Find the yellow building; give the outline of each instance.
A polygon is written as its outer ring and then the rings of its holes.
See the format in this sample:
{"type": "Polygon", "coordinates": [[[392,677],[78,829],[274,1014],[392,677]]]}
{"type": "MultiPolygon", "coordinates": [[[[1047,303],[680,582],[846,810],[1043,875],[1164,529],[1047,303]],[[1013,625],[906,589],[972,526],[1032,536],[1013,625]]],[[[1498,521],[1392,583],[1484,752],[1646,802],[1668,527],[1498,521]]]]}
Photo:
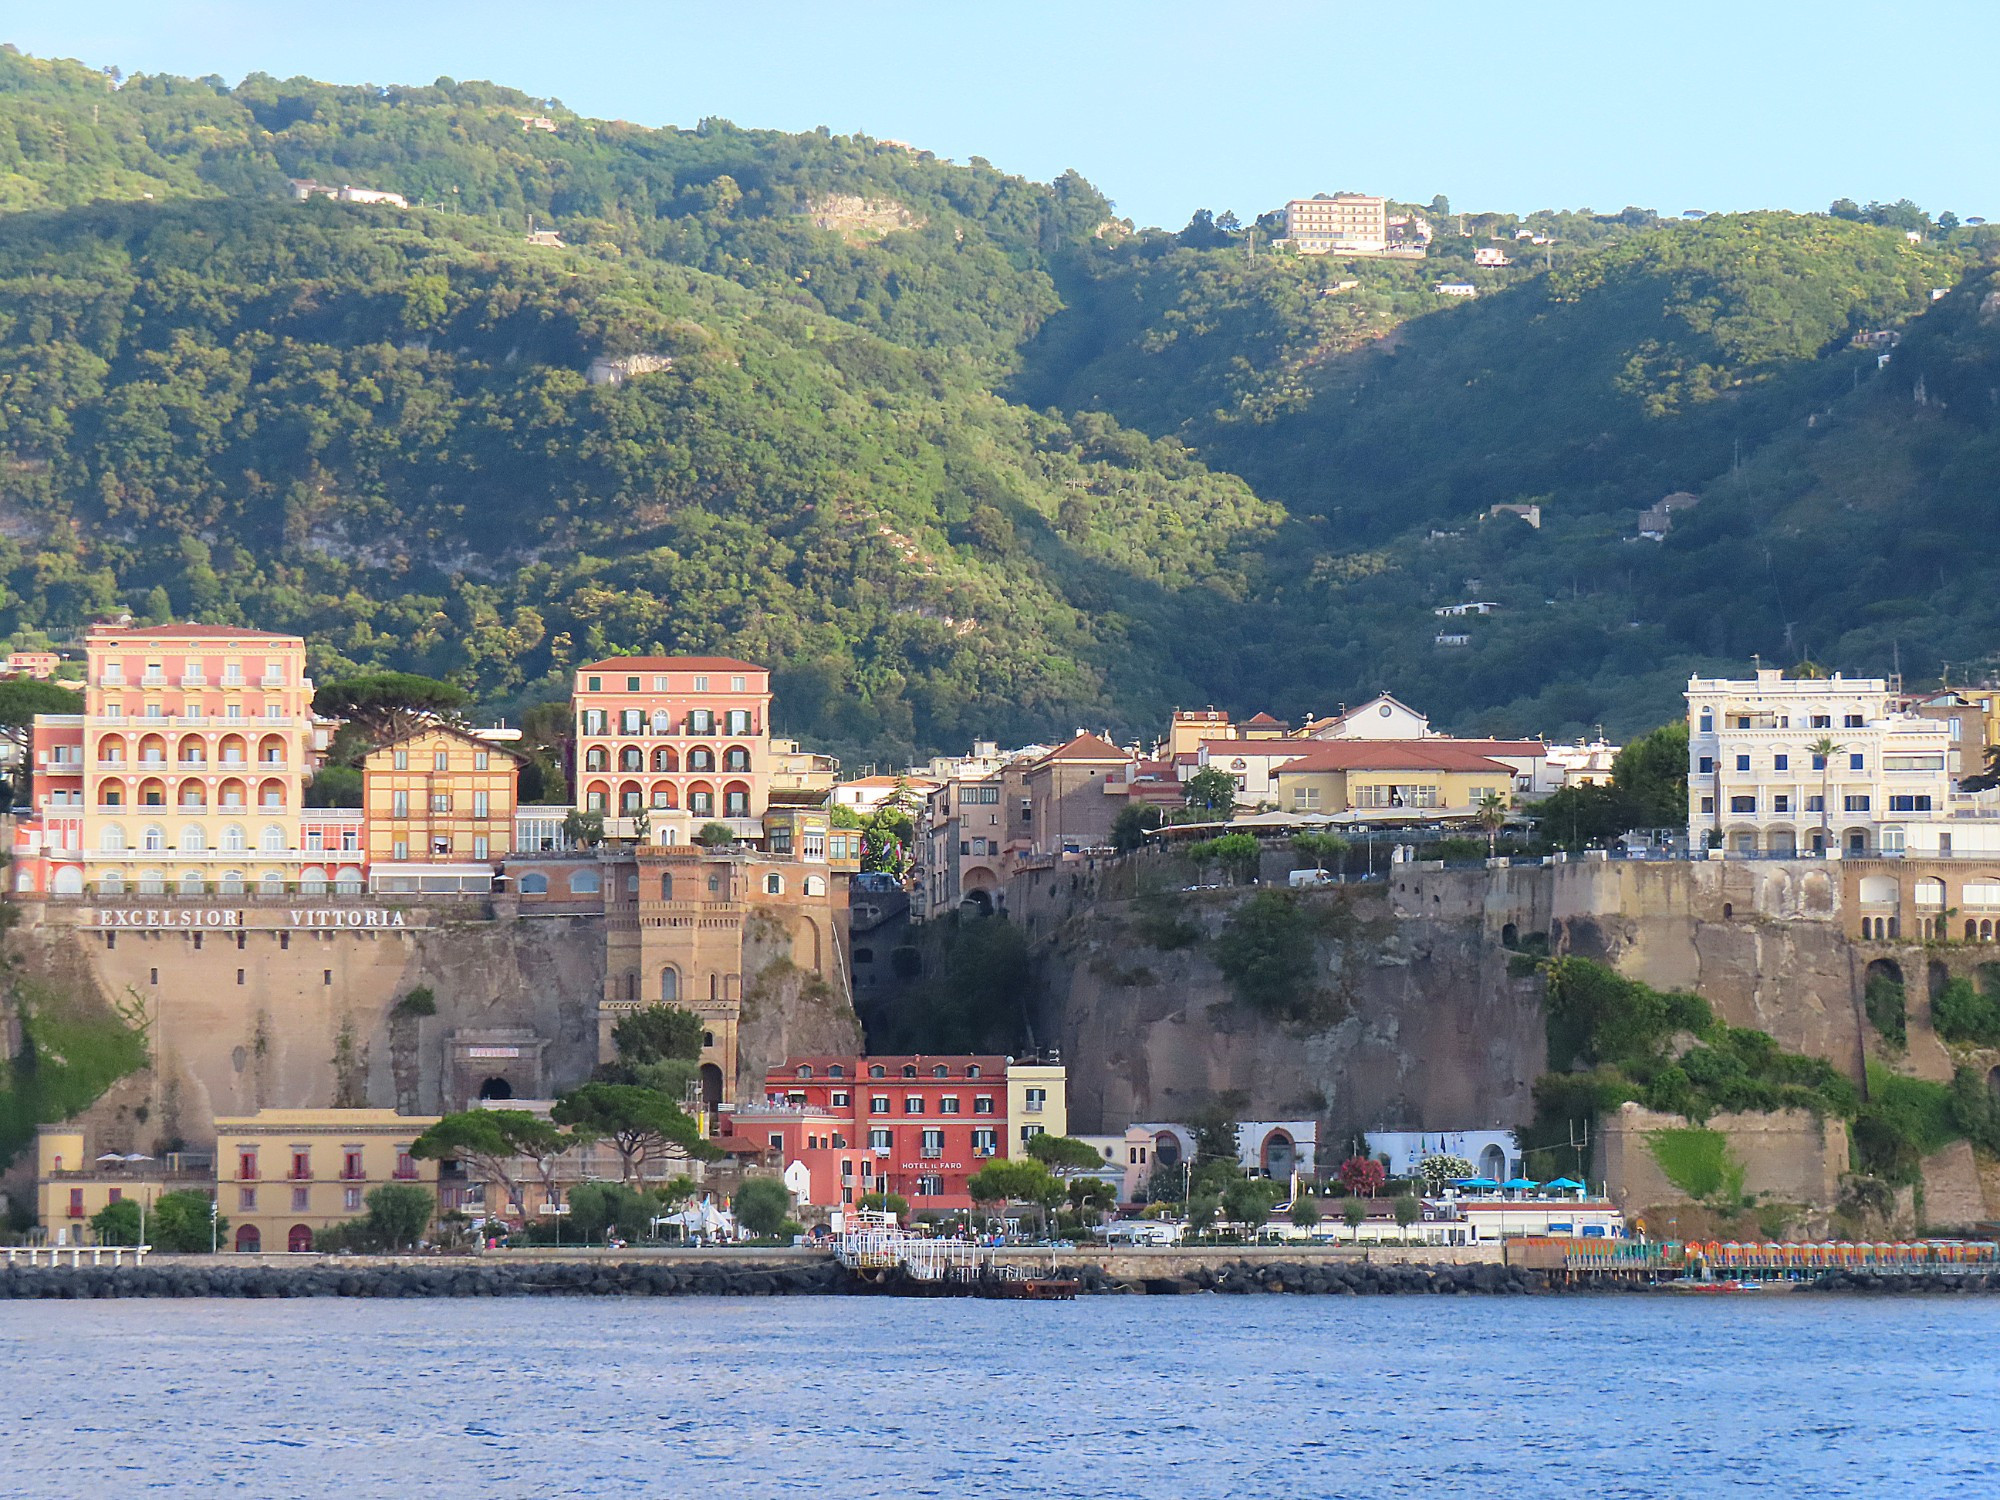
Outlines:
{"type": "Polygon", "coordinates": [[[1067,1095],[1066,1070],[1062,1065],[1053,1063],[1013,1062],[1007,1067],[1008,1119],[1013,1128],[1007,1143],[1007,1155],[1012,1158],[1025,1156],[1027,1142],[1036,1134],[1067,1135],[1067,1095]]]}
{"type": "Polygon", "coordinates": [[[1511,766],[1450,740],[1336,740],[1302,745],[1298,757],[1273,769],[1271,779],[1281,810],[1290,813],[1356,815],[1355,821],[1392,821],[1470,817],[1490,795],[1511,806],[1515,774],[1511,766]]]}
{"type": "Polygon", "coordinates": [[[770,790],[774,797],[781,790],[806,791],[829,795],[839,780],[839,759],[828,754],[803,750],[796,739],[773,738],[770,742],[770,790]]]}
{"type": "Polygon", "coordinates": [[[495,863],[512,852],[520,757],[513,752],[454,728],[434,723],[369,751],[362,765],[371,889],[380,892],[491,892],[495,863]]]}
{"type": "Polygon", "coordinates": [[[409,1147],[438,1117],[405,1116],[386,1109],[266,1109],[251,1117],[216,1117],[216,1178],[220,1212],[230,1220],[229,1245],[239,1251],[310,1251],[319,1230],[365,1215],[367,1192],[392,1183],[416,1185],[436,1193],[438,1163],[412,1158],[409,1147]]]}
{"type": "Polygon", "coordinates": [[[42,1125],[37,1132],[36,1189],[37,1217],[49,1245],[77,1245],[97,1242],[89,1220],[114,1202],[135,1201],[147,1215],[162,1193],[193,1190],[210,1196],[214,1186],[206,1155],[174,1154],[158,1159],[92,1150],[84,1127],[80,1124],[42,1125]]]}
{"type": "Polygon", "coordinates": [[[305,674],[305,645],[301,637],[223,626],[185,624],[155,627],[95,626],[84,637],[87,675],[75,780],[55,787],[72,793],[80,827],[81,883],[102,894],[276,891],[298,883],[302,862],[299,815],[313,741],[312,682],[305,674]]]}

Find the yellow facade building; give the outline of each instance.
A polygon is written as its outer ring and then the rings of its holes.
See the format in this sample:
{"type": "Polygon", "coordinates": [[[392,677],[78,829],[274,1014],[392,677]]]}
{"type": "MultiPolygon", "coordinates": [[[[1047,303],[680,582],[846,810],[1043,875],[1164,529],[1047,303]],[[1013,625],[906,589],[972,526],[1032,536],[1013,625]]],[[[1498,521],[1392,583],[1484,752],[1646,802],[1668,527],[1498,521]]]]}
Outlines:
{"type": "Polygon", "coordinates": [[[37,1217],[49,1244],[70,1246],[97,1243],[90,1219],[113,1203],[133,1200],[148,1215],[161,1195],[181,1190],[212,1194],[213,1184],[206,1155],[177,1153],[158,1158],[93,1150],[84,1125],[75,1122],[38,1127],[35,1177],[37,1217]]]}
{"type": "Polygon", "coordinates": [[[371,888],[379,892],[490,892],[495,863],[512,853],[520,757],[511,751],[451,727],[433,723],[373,749],[363,760],[363,793],[371,888]]]}
{"type": "Polygon", "coordinates": [[[1354,814],[1354,821],[1393,821],[1471,816],[1490,795],[1511,806],[1516,773],[1509,765],[1442,738],[1408,741],[1356,739],[1302,744],[1298,757],[1275,767],[1270,776],[1282,812],[1335,815],[1354,814]]]}
{"type": "Polygon", "coordinates": [[[266,1109],[251,1117],[216,1117],[216,1175],[219,1210],[230,1222],[227,1248],[243,1251],[310,1251],[319,1231],[367,1214],[366,1193],[392,1183],[415,1185],[436,1193],[438,1163],[413,1158],[409,1147],[438,1117],[404,1116],[390,1109],[266,1109]]]}
{"type": "Polygon", "coordinates": [[[1027,1143],[1035,1134],[1068,1135],[1066,1067],[1056,1063],[1010,1062],[1007,1069],[1008,1120],[1014,1128],[1007,1143],[1007,1156],[1016,1158],[1025,1156],[1027,1143]]]}

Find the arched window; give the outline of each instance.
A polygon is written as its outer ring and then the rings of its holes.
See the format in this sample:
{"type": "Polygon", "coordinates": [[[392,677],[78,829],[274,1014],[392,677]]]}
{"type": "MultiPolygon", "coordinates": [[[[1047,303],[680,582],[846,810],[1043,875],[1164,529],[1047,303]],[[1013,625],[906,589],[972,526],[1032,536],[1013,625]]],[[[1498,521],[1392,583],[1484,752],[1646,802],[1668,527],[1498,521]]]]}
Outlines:
{"type": "Polygon", "coordinates": [[[712,771],[714,767],[714,753],[706,747],[695,747],[688,752],[687,765],[688,771],[712,771]]]}
{"type": "Polygon", "coordinates": [[[570,893],[575,895],[600,893],[601,888],[600,876],[594,870],[581,870],[571,874],[568,884],[570,893]]]}
{"type": "Polygon", "coordinates": [[[677,970],[671,966],[662,970],[661,981],[661,1003],[670,1004],[677,1002],[679,991],[679,978],[677,970]]]}
{"type": "Polygon", "coordinates": [[[939,1079],[943,1079],[949,1077],[949,1070],[948,1066],[941,1064],[932,1066],[932,1077],[939,1079]]]}
{"type": "Polygon", "coordinates": [[[179,849],[183,852],[199,853],[206,850],[205,834],[199,825],[186,825],[179,836],[179,849]]]}
{"type": "Polygon", "coordinates": [[[179,888],[182,895],[197,895],[203,892],[203,879],[199,871],[187,871],[180,877],[179,888]]]}
{"type": "Polygon", "coordinates": [[[259,846],[261,853],[282,853],[285,848],[285,831],[280,825],[266,825],[260,833],[259,846]]]}
{"type": "Polygon", "coordinates": [[[749,752],[745,747],[733,746],[728,749],[725,755],[725,768],[732,771],[747,771],[751,768],[749,752]]]}
{"type": "Polygon", "coordinates": [[[901,1070],[901,1076],[907,1079],[915,1079],[918,1075],[918,1070],[914,1064],[904,1064],[901,1070]]]}
{"type": "Polygon", "coordinates": [[[251,1224],[242,1224],[237,1230],[235,1240],[235,1248],[238,1253],[261,1253],[261,1238],[258,1226],[251,1224]]]}
{"type": "Polygon", "coordinates": [[[969,1079],[975,1079],[982,1076],[982,1071],[979,1065],[975,1064],[969,1064],[965,1071],[965,1076],[969,1079]]]}
{"type": "Polygon", "coordinates": [[[652,771],[657,772],[672,773],[679,769],[677,756],[672,746],[656,747],[652,757],[652,771]]]}
{"type": "Polygon", "coordinates": [[[764,887],[766,895],[782,895],[784,891],[784,881],[782,875],[772,871],[765,876],[764,887]]]}
{"type": "Polygon", "coordinates": [[[57,870],[54,877],[52,888],[54,895],[81,894],[84,890],[82,871],[73,866],[67,866],[57,870]]]}
{"type": "Polygon", "coordinates": [[[245,832],[241,825],[229,824],[223,828],[221,836],[221,849],[226,852],[242,852],[246,846],[245,832]]]}
{"type": "Polygon", "coordinates": [[[281,872],[275,871],[266,871],[260,879],[260,894],[275,895],[283,893],[284,881],[281,872]]]}
{"type": "Polygon", "coordinates": [[[102,852],[122,852],[127,848],[124,829],[119,824],[109,824],[102,829],[100,835],[100,848],[102,852]]]}
{"type": "Polygon", "coordinates": [[[814,1070],[811,1065],[800,1065],[796,1070],[796,1077],[802,1079],[811,1079],[814,1075],[814,1070]]]}
{"type": "Polygon", "coordinates": [[[839,1064],[830,1064],[826,1073],[828,1077],[834,1079],[840,1079],[845,1077],[845,1073],[844,1066],[839,1064]]]}
{"type": "Polygon", "coordinates": [[[674,889],[673,878],[670,872],[662,872],[660,879],[660,899],[664,901],[670,901],[674,899],[674,889]]]}
{"type": "Polygon", "coordinates": [[[548,876],[540,872],[528,872],[520,878],[519,889],[522,894],[546,894],[549,888],[548,876]]]}
{"type": "Polygon", "coordinates": [[[808,875],[804,881],[804,894],[809,897],[822,896],[826,893],[826,882],[824,877],[816,875],[808,875]]]}
{"type": "Polygon", "coordinates": [[[868,1070],[868,1077],[877,1079],[886,1077],[886,1070],[884,1066],[880,1064],[872,1064],[868,1070]]]}
{"type": "Polygon", "coordinates": [[[192,781],[182,784],[179,797],[179,805],[185,808],[198,809],[206,806],[205,790],[200,783],[192,781]]]}
{"type": "MultiPolygon", "coordinates": [[[[241,895],[244,891],[244,878],[241,870],[225,870],[218,879],[217,886],[218,893],[229,895],[241,895]]],[[[307,886],[307,889],[324,890],[324,881],[322,877],[318,887],[307,886]]]]}
{"type": "Polygon", "coordinates": [[[586,751],[585,770],[592,772],[603,772],[609,769],[608,751],[603,747],[592,747],[586,751]]]}
{"type": "Polygon", "coordinates": [[[706,789],[694,789],[689,792],[688,806],[691,813],[705,816],[713,812],[713,793],[706,789]]]}
{"type": "Polygon", "coordinates": [[[637,772],[644,769],[645,758],[642,750],[635,746],[627,746],[620,751],[620,771],[637,772]]]}
{"type": "Polygon", "coordinates": [[[165,876],[158,870],[145,870],[140,873],[138,880],[138,891],[142,894],[163,894],[165,889],[165,876]]]}
{"type": "Polygon", "coordinates": [[[98,883],[98,889],[101,894],[112,895],[122,894],[124,890],[124,879],[122,873],[116,870],[103,873],[98,883]]]}
{"type": "Polygon", "coordinates": [[[307,1253],[311,1251],[313,1239],[311,1228],[304,1224],[295,1224],[288,1233],[287,1250],[293,1253],[307,1253]]]}

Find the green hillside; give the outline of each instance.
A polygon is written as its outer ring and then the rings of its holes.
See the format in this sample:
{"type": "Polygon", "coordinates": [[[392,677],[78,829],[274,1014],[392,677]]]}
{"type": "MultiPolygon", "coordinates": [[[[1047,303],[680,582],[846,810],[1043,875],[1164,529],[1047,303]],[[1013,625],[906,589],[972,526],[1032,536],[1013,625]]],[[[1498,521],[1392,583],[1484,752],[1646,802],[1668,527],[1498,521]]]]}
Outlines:
{"type": "MultiPolygon", "coordinates": [[[[1301,714],[1389,686],[1456,728],[1632,731],[1672,713],[1687,670],[1804,651],[1849,669],[1970,664],[1991,654],[1994,570],[1964,539],[1991,523],[1996,329],[1987,246],[1966,230],[1912,244],[1894,227],[1774,213],[1662,225],[1650,215],[1537,215],[1521,223],[1556,239],[1507,268],[1473,268],[1474,238],[1444,237],[1422,263],[1309,261],[1120,230],[1101,194],[1072,173],[1047,186],[863,137],[598,122],[491,83],[388,88],[104,75],[0,51],[0,630],[64,632],[104,609],[253,622],[314,637],[318,672],[391,665],[458,677],[501,712],[560,692],[569,663],[615,649],[727,649],[777,664],[784,726],[855,756],[1060,733],[1084,723],[1143,731],[1176,702],[1301,714]],[[1664,544],[1631,540],[1638,509],[1679,488],[1702,495],[1664,544]],[[291,200],[290,177],[402,193],[412,207],[291,200]],[[1473,596],[1503,604],[1445,649],[1433,608],[1473,596]],[[1889,326],[1908,334],[1884,370],[1849,337],[1889,326]],[[1540,531],[1486,510],[1528,500],[1544,506],[1540,531]],[[1438,296],[1436,280],[1473,281],[1478,301],[1438,296]]],[[[1472,233],[1510,233],[1515,220],[1471,215],[1472,233]]]]}

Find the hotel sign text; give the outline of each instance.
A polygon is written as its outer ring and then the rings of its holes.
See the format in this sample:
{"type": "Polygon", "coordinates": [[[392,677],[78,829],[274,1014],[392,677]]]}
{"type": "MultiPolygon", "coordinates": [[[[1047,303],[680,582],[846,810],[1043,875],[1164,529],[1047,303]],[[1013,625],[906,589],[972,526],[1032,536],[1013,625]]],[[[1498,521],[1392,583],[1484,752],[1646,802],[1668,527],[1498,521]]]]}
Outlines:
{"type": "MultiPolygon", "coordinates": [[[[132,908],[99,908],[93,909],[94,925],[101,928],[183,929],[231,929],[245,927],[243,910],[212,907],[132,908]]],[[[378,908],[327,908],[286,908],[287,925],[296,929],[404,929],[410,925],[406,911],[378,908]]]]}

